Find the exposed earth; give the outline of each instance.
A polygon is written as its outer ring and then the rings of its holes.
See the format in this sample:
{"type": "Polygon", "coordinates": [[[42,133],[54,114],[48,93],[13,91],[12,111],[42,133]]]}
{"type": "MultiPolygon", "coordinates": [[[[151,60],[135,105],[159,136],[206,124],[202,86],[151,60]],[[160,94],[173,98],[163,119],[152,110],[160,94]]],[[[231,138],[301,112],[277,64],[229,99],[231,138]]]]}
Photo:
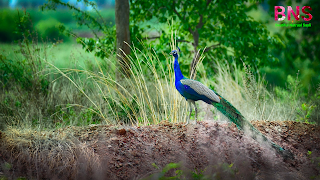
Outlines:
{"type": "Polygon", "coordinates": [[[170,177],[175,176],[181,179],[195,179],[202,176],[203,179],[291,179],[320,179],[320,126],[290,121],[278,122],[252,121],[253,125],[269,138],[294,154],[295,159],[284,159],[265,143],[259,143],[232,124],[212,121],[201,121],[194,125],[173,124],[163,120],[162,124],[138,127],[95,125],[88,127],[69,127],[50,132],[21,132],[13,129],[0,133],[0,161],[1,165],[0,176],[10,179],[15,179],[19,177],[25,177],[35,179],[158,179],[163,176],[170,177]],[[170,163],[177,163],[178,167],[161,174],[161,170],[170,163]]]}

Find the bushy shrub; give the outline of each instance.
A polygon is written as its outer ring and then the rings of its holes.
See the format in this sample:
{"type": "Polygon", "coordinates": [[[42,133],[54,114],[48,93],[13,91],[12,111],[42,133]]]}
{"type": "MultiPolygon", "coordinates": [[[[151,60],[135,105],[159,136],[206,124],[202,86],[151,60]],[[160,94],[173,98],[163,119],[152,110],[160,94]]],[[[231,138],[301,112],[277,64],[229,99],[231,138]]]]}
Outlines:
{"type": "Polygon", "coordinates": [[[35,29],[39,34],[40,37],[44,39],[55,40],[62,39],[66,40],[67,38],[67,37],[59,32],[59,28],[56,26],[60,24],[60,22],[59,21],[53,18],[48,18],[50,19],[42,20],[41,20],[36,24],[35,29]]]}
{"type": "Polygon", "coordinates": [[[14,33],[17,31],[16,21],[18,21],[18,16],[17,11],[13,11],[5,9],[1,9],[3,10],[0,10],[0,41],[3,42],[11,42],[20,38],[20,36],[18,33],[14,33]]]}
{"type": "Polygon", "coordinates": [[[39,12],[39,10],[37,9],[28,9],[28,14],[29,12],[31,17],[33,21],[33,22],[37,23],[38,22],[45,19],[53,18],[59,21],[60,22],[65,24],[72,23],[73,20],[72,15],[74,13],[68,10],[60,9],[56,11],[44,12],[39,12]]]}
{"type": "Polygon", "coordinates": [[[39,92],[47,93],[47,89],[49,83],[45,77],[39,72],[43,69],[44,65],[42,61],[36,56],[40,56],[39,50],[44,47],[39,45],[35,44],[31,41],[24,40],[19,44],[20,48],[14,51],[17,55],[17,58],[12,59],[8,58],[2,52],[0,55],[0,84],[2,84],[4,88],[15,87],[19,86],[23,89],[29,91],[33,91],[36,93],[41,93],[39,92]],[[34,51],[38,51],[35,54],[34,51]],[[34,56],[31,55],[32,52],[34,56]],[[32,43],[32,45],[28,44],[32,43]]]}

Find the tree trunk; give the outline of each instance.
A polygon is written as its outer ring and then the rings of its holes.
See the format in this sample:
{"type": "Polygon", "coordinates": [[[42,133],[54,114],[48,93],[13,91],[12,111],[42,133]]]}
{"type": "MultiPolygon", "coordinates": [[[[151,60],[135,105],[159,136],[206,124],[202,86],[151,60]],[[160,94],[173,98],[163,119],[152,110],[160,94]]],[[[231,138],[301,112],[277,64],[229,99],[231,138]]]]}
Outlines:
{"type": "Polygon", "coordinates": [[[121,73],[118,73],[118,75],[123,74],[127,76],[125,77],[130,77],[130,62],[128,58],[125,56],[130,54],[130,47],[125,43],[130,43],[129,19],[129,0],[116,0],[115,3],[115,14],[116,30],[117,46],[116,44],[118,62],[119,62],[121,73]]]}

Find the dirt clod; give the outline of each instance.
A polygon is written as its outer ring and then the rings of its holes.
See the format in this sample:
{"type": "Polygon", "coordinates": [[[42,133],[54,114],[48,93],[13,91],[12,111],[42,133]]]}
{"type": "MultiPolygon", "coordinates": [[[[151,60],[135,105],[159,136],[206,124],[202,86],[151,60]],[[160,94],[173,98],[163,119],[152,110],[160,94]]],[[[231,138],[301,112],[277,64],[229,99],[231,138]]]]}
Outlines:
{"type": "Polygon", "coordinates": [[[126,134],[126,130],[125,129],[121,129],[116,132],[120,135],[125,135],[126,134]]]}

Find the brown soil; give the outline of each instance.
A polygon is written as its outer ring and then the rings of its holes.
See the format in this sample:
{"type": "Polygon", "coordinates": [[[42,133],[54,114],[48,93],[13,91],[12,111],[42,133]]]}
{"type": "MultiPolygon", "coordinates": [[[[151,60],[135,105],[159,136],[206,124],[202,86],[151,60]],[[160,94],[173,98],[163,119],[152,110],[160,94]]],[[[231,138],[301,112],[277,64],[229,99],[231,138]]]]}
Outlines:
{"type": "MultiPolygon", "coordinates": [[[[4,133],[0,133],[1,144],[0,159],[2,163],[8,162],[13,166],[9,168],[2,165],[0,173],[10,179],[14,179],[20,176],[39,179],[140,179],[144,178],[157,179],[161,176],[162,169],[169,163],[180,163],[182,172],[181,179],[191,179],[196,174],[202,174],[208,179],[291,179],[320,179],[320,127],[313,125],[288,121],[282,122],[252,121],[253,125],[269,138],[295,155],[295,160],[284,159],[266,144],[257,142],[233,125],[207,121],[202,121],[194,125],[183,126],[182,124],[172,124],[165,121],[158,125],[138,127],[120,127],[100,125],[83,128],[69,127],[58,131],[57,133],[72,132],[72,135],[66,137],[63,142],[68,142],[71,148],[61,143],[56,147],[46,148],[46,151],[39,148],[31,154],[30,150],[23,153],[23,148],[26,149],[39,146],[28,145],[16,147],[12,143],[13,139],[4,133]],[[57,153],[59,148],[68,155],[58,155],[53,158],[59,165],[50,164],[52,154],[57,153]],[[32,156],[36,152],[43,155],[36,158],[32,156]],[[11,145],[8,145],[10,139],[11,145]]],[[[164,176],[174,176],[176,168],[167,172],[164,176]]]]}

